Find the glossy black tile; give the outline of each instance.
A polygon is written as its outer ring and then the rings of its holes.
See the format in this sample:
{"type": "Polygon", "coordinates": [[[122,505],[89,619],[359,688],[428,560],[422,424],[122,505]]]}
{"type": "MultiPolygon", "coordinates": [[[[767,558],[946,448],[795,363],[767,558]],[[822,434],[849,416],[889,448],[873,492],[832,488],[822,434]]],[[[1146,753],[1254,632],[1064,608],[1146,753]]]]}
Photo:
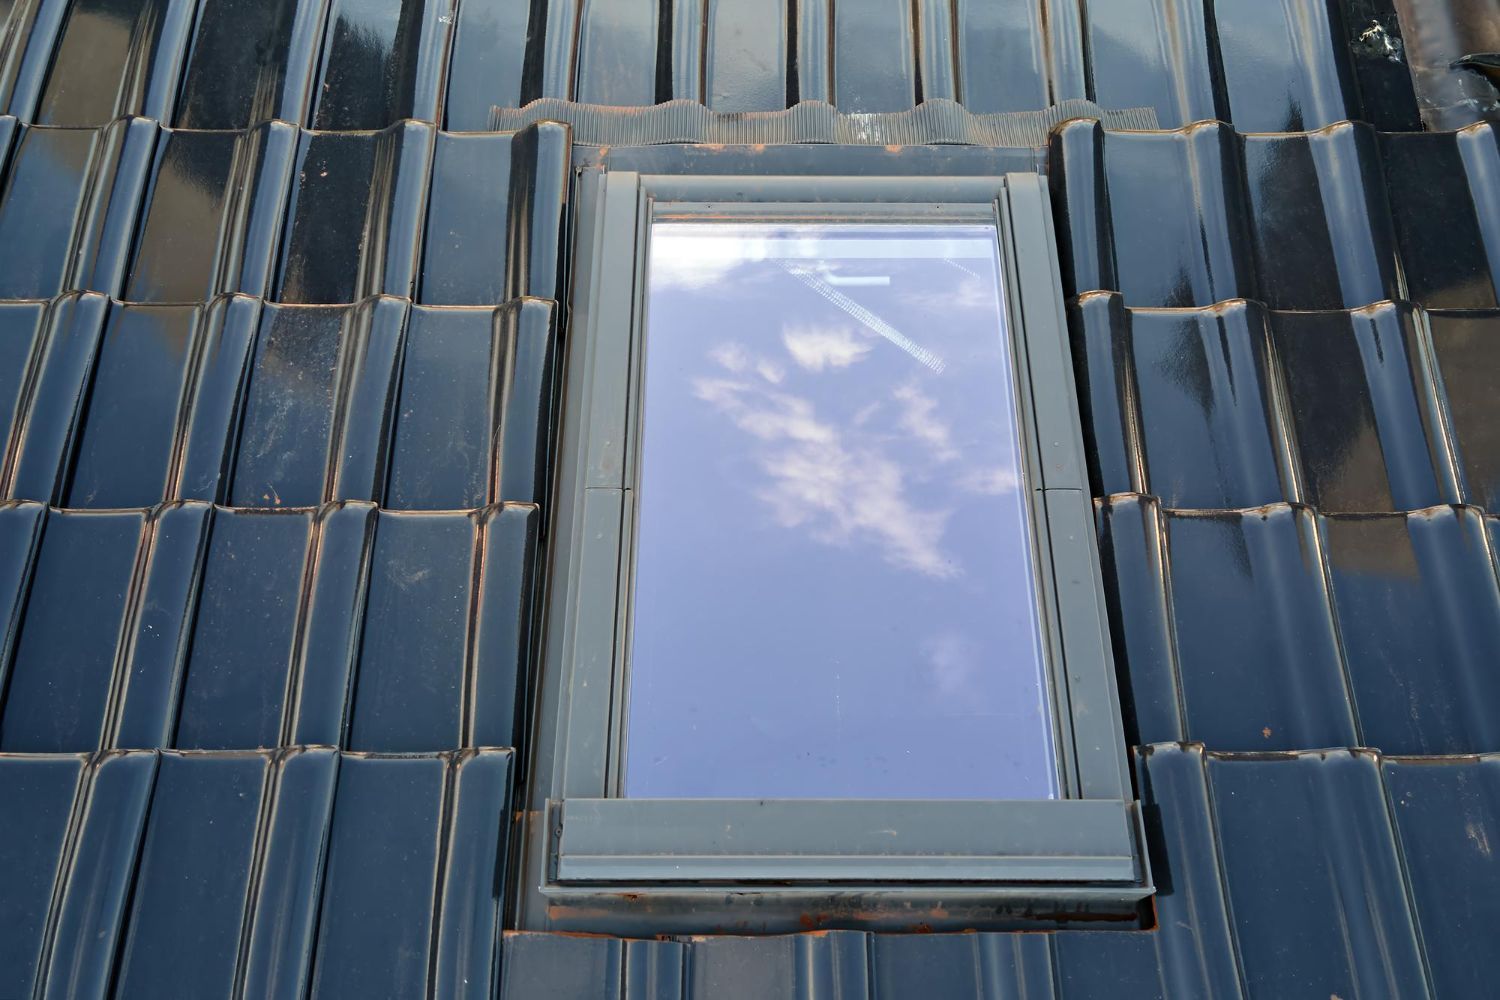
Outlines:
{"type": "MultiPolygon", "coordinates": [[[[707,0],[703,36],[703,102],[712,109],[723,112],[762,111],[787,107],[791,45],[787,30],[791,8],[775,0],[707,0]]],[[[832,32],[827,4],[811,4],[812,9],[821,8],[821,19],[809,18],[817,37],[827,46],[832,32]]],[[[818,71],[821,67],[806,67],[806,87],[817,93],[821,86],[831,88],[831,73],[818,71]]],[[[806,89],[800,92],[801,99],[813,99],[806,89]]],[[[804,68],[799,65],[798,81],[803,80],[804,68]]],[[[557,36],[549,35],[549,47],[557,36]]]]}
{"type": "Polygon", "coordinates": [[[1164,520],[1177,666],[1188,737],[1214,749],[1247,750],[1359,745],[1340,654],[1339,637],[1323,575],[1315,519],[1307,508],[1280,506],[1227,514],[1170,512],[1164,520]]]}
{"type": "Polygon", "coordinates": [[[662,33],[659,18],[672,15],[670,7],[653,0],[581,0],[578,7],[577,73],[573,99],[581,102],[618,106],[642,106],[656,103],[658,79],[658,41],[662,33]]]}
{"type": "Polygon", "coordinates": [[[1304,497],[1322,512],[1364,512],[1419,509],[1460,499],[1446,455],[1443,422],[1433,390],[1432,375],[1422,341],[1420,315],[1407,305],[1384,303],[1353,312],[1277,312],[1270,315],[1271,332],[1287,391],[1288,410],[1294,430],[1304,497]]]}
{"type": "Polygon", "coordinates": [[[241,129],[271,119],[305,125],[315,86],[313,76],[319,60],[327,0],[203,0],[187,55],[181,92],[172,124],[181,129],[241,129]]]}
{"type": "Polygon", "coordinates": [[[164,130],[160,136],[123,297],[136,301],[185,302],[207,300],[223,292],[239,292],[256,296],[268,294],[298,134],[296,128],[277,121],[242,133],[164,130]]]}
{"type": "Polygon", "coordinates": [[[1493,512],[1500,512],[1500,429],[1492,412],[1500,393],[1500,311],[1477,311],[1469,312],[1434,312],[1427,316],[1441,397],[1446,411],[1456,467],[1464,500],[1493,512]]]}
{"type": "Polygon", "coordinates": [[[1363,125],[1337,124],[1318,132],[1290,136],[1246,135],[1241,139],[1250,227],[1255,248],[1259,298],[1276,309],[1324,309],[1355,308],[1381,300],[1403,297],[1396,246],[1380,168],[1379,149],[1374,131],[1363,125]]]}
{"type": "MultiPolygon", "coordinates": [[[[1163,127],[1230,117],[1227,97],[1219,81],[1223,77],[1211,46],[1217,42],[1215,13],[1208,4],[1170,0],[1117,0],[1091,4],[1088,14],[1088,39],[1094,92],[1109,95],[1120,106],[1152,107],[1163,127]]],[[[1252,113],[1252,95],[1244,93],[1240,102],[1243,111],[1252,113]]]]}
{"type": "Polygon", "coordinates": [[[562,212],[566,196],[570,143],[566,127],[553,123],[543,123],[518,132],[471,135],[439,133],[436,144],[417,292],[418,301],[432,305],[496,305],[518,295],[557,298],[562,212]]]}
{"type": "Polygon", "coordinates": [[[467,669],[468,627],[473,599],[472,584],[480,551],[476,520],[465,514],[386,514],[379,518],[371,561],[365,624],[351,709],[349,745],[353,750],[381,749],[400,752],[426,751],[462,745],[463,713],[466,691],[474,681],[467,669]]]}
{"type": "MultiPolygon", "coordinates": [[[[327,748],[292,749],[277,756],[273,804],[261,835],[259,876],[250,891],[254,916],[245,923],[245,944],[241,962],[242,996],[305,996],[311,969],[331,818],[341,755],[327,748]]],[[[383,822],[371,827],[372,835],[385,828],[383,822]]]]}
{"type": "Polygon", "coordinates": [[[6,462],[0,462],[0,483],[7,477],[6,464],[16,445],[15,435],[24,433],[29,375],[50,332],[48,302],[42,301],[0,302],[0,440],[5,442],[6,462]]]}
{"type": "Polygon", "coordinates": [[[1348,998],[1429,996],[1428,984],[1374,754],[1331,751],[1284,758],[1205,758],[1218,829],[1224,877],[1248,991],[1252,996],[1333,995],[1348,998]]]}
{"type": "Polygon", "coordinates": [[[0,718],[0,750],[15,752],[81,752],[103,747],[111,708],[119,682],[121,639],[126,626],[132,582],[141,558],[147,520],[145,512],[51,512],[31,505],[7,508],[5,553],[31,559],[24,607],[16,621],[4,703],[0,718]],[[28,531],[41,534],[33,553],[28,544],[28,531]]]}
{"type": "Polygon", "coordinates": [[[499,939],[506,888],[505,868],[511,811],[512,755],[493,751],[467,751],[454,755],[443,872],[438,891],[438,933],[433,962],[433,995],[451,1000],[487,1000],[496,994],[500,955],[499,939]]]}
{"type": "Polygon", "coordinates": [[[203,310],[198,306],[117,305],[111,308],[93,366],[92,381],[85,375],[86,401],[80,408],[76,446],[67,477],[60,491],[65,506],[77,508],[119,508],[152,506],[166,498],[184,399],[189,390],[198,330],[203,310]]]}
{"type": "Polygon", "coordinates": [[[293,655],[313,520],[312,511],[250,512],[227,510],[216,511],[205,527],[209,535],[193,619],[188,661],[183,669],[180,712],[173,745],[190,749],[268,748],[279,744],[290,666],[293,655]]]}
{"type": "Polygon", "coordinates": [[[1101,502],[1100,519],[1107,595],[1113,612],[1117,666],[1131,708],[1132,736],[1144,743],[1189,738],[1217,750],[1253,751],[1360,744],[1344,672],[1339,633],[1322,567],[1316,518],[1308,509],[1282,505],[1243,511],[1207,512],[1162,511],[1154,499],[1120,494],[1101,502]]]}
{"type": "Polygon", "coordinates": [[[1282,390],[1271,347],[1265,309],[1241,300],[1199,310],[1126,310],[1118,295],[1089,294],[1074,302],[1070,317],[1093,485],[1097,494],[1137,491],[1159,495],[1168,506],[1203,508],[1243,507],[1299,498],[1300,491],[1283,417],[1282,390]]]}
{"type": "Polygon", "coordinates": [[[597,938],[540,933],[508,932],[504,935],[500,997],[521,998],[545,995],[560,1000],[622,1000],[625,942],[617,938],[597,938]]]}
{"type": "Polygon", "coordinates": [[[160,121],[170,120],[198,0],[36,0],[30,36],[10,99],[9,113],[36,124],[82,127],[102,126],[121,116],[138,115],[160,121]]]}
{"type": "Polygon", "coordinates": [[[25,415],[12,431],[6,467],[6,495],[11,498],[53,502],[65,481],[74,451],[80,417],[86,398],[87,380],[95,362],[109,305],[105,297],[94,294],[71,294],[52,301],[47,310],[41,339],[33,350],[31,363],[27,368],[22,411],[25,415]]]}
{"type": "Polygon", "coordinates": [[[1386,758],[1382,769],[1436,996],[1477,996],[1489,989],[1500,969],[1500,958],[1472,929],[1490,926],[1500,915],[1500,868],[1494,856],[1493,841],[1500,833],[1500,758],[1386,758]]]}
{"type": "Polygon", "coordinates": [[[414,287],[434,137],[432,127],[408,121],[377,133],[304,132],[299,143],[273,295],[278,301],[303,304],[348,303],[376,294],[411,296],[414,287]]]}
{"type": "Polygon", "coordinates": [[[409,752],[457,746],[513,744],[517,736],[518,686],[524,679],[530,640],[530,583],[536,527],[533,507],[507,507],[476,514],[381,514],[374,543],[364,625],[351,712],[349,745],[352,749],[409,752]]]}
{"type": "Polygon", "coordinates": [[[311,506],[330,498],[372,500],[385,479],[398,367],[404,346],[407,302],[394,299],[374,299],[353,308],[269,306],[262,313],[245,394],[229,500],[233,505],[258,507],[311,506]]]}
{"type": "Polygon", "coordinates": [[[158,128],[147,119],[122,119],[100,129],[74,129],[23,127],[16,129],[0,195],[0,247],[4,247],[4,267],[0,269],[0,298],[44,298],[72,288],[118,294],[124,275],[137,211],[150,169],[158,128]]]}
{"type": "Polygon", "coordinates": [[[109,996],[117,938],[126,920],[134,871],[150,803],[158,759],[155,753],[110,753],[95,760],[82,793],[87,799],[75,823],[54,898],[42,963],[45,981],[33,995],[48,1000],[103,999],[109,996]]]}
{"type": "Polygon", "coordinates": [[[1280,0],[1258,4],[1214,4],[1214,16],[1222,62],[1221,72],[1231,118],[1242,131],[1272,132],[1301,131],[1357,116],[1357,91],[1337,0],[1280,0]]]}
{"type": "Polygon", "coordinates": [[[1499,304],[1500,272],[1500,135],[1491,124],[1477,124],[1458,132],[1382,136],[1384,169],[1410,297],[1430,308],[1492,308],[1499,304]]]}
{"type": "Polygon", "coordinates": [[[49,916],[61,866],[66,855],[75,797],[88,763],[83,756],[22,755],[0,754],[0,800],[7,804],[0,812],[0,880],[7,888],[0,896],[0,995],[31,997],[37,981],[49,916]]]}
{"type": "Polygon", "coordinates": [[[1253,236],[1237,136],[1224,126],[1209,123],[1174,132],[1150,133],[1107,132],[1095,123],[1074,120],[1053,132],[1048,162],[1062,259],[1064,288],[1069,295],[1097,289],[1119,290],[1128,306],[1205,306],[1236,297],[1254,298],[1253,236]]]}
{"type": "Polygon", "coordinates": [[[917,71],[915,23],[910,0],[842,0],[832,4],[834,55],[834,103],[847,114],[905,110],[916,105],[917,71]]]}
{"type": "Polygon", "coordinates": [[[1473,508],[1437,507],[1404,515],[1330,515],[1320,519],[1323,549],[1364,744],[1391,753],[1460,753],[1491,750],[1500,745],[1493,705],[1500,704],[1500,678],[1491,667],[1500,648],[1500,594],[1482,516],[1473,508]]]}
{"type": "MultiPolygon", "coordinates": [[[[433,905],[441,894],[443,859],[457,848],[472,865],[479,845],[469,839],[497,832],[504,787],[509,780],[508,767],[487,766],[484,755],[470,756],[463,765],[444,757],[379,757],[350,754],[342,760],[329,840],[316,950],[309,997],[366,997],[373,993],[398,996],[425,995],[429,988],[434,934],[441,945],[445,934],[435,924],[443,908],[433,905]],[[456,796],[480,798],[487,816],[466,815],[462,824],[449,825],[456,796]],[[381,828],[379,836],[370,836],[372,825],[381,828]]],[[[492,925],[465,923],[449,933],[494,932],[492,925]]],[[[500,844],[491,839],[482,842],[498,863],[500,844]]],[[[467,908],[448,912],[473,913],[467,908]]]]}
{"type": "Polygon", "coordinates": [[[214,755],[162,753],[135,875],[129,914],[121,942],[113,997],[149,998],[166,996],[229,997],[233,995],[245,903],[251,880],[263,787],[271,770],[269,755],[248,753],[214,755]]]}
{"type": "Polygon", "coordinates": [[[491,110],[495,105],[519,107],[540,96],[541,44],[544,38],[542,23],[532,27],[532,20],[545,21],[545,7],[502,0],[465,0],[458,6],[447,75],[444,127],[456,131],[483,131],[489,128],[491,110]]]}
{"type": "Polygon", "coordinates": [[[316,129],[337,130],[382,129],[404,119],[438,122],[450,31],[454,20],[454,0],[330,0],[319,75],[315,90],[311,126],[316,129]]]}

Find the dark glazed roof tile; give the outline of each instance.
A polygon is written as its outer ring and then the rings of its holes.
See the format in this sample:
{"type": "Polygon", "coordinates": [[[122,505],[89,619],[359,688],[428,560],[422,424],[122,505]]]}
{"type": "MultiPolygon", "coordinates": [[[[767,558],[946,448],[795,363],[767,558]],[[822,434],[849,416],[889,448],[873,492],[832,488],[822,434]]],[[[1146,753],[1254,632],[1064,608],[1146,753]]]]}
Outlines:
{"type": "Polygon", "coordinates": [[[1377,997],[1421,998],[1430,995],[1375,755],[1332,751],[1279,759],[1205,757],[1216,817],[1226,886],[1248,990],[1252,996],[1337,996],[1354,1000],[1377,997]]]}
{"type": "Polygon", "coordinates": [[[0,187],[0,247],[4,248],[6,266],[0,270],[0,298],[45,298],[73,288],[117,294],[124,277],[136,215],[148,177],[158,128],[146,119],[121,119],[99,130],[22,127],[14,129],[4,182],[0,187]]]}
{"type": "Polygon", "coordinates": [[[1500,309],[1481,312],[1433,312],[1428,317],[1432,347],[1439,374],[1440,393],[1446,407],[1458,473],[1465,501],[1500,513],[1500,423],[1495,420],[1494,405],[1500,397],[1500,309]]]}
{"type": "Polygon", "coordinates": [[[1493,305],[1500,204],[1492,193],[1498,162],[1492,125],[1478,125],[1457,135],[1379,136],[1366,125],[1345,123],[1303,134],[1239,134],[1223,124],[1205,123],[1174,132],[1113,132],[1092,122],[1074,121],[1053,132],[1049,166],[1068,294],[1119,290],[1131,307],[1203,307],[1228,298],[1257,299],[1276,309],[1318,310],[1359,308],[1382,300],[1405,298],[1427,307],[1493,305]],[[1438,155],[1422,158],[1415,143],[1426,143],[1438,155]]]}
{"type": "Polygon", "coordinates": [[[330,0],[319,77],[315,92],[312,128],[332,130],[381,129],[403,119],[437,122],[449,39],[454,18],[454,0],[330,0]]]}
{"type": "Polygon", "coordinates": [[[78,752],[103,746],[112,693],[119,638],[145,533],[146,517],[142,512],[53,512],[38,524],[29,523],[43,509],[30,505],[8,509],[6,554],[30,556],[30,577],[23,610],[8,646],[13,650],[0,720],[0,749],[12,752],[78,752]],[[26,536],[39,530],[41,537],[35,548],[28,551],[26,536]]]}
{"type": "Polygon", "coordinates": [[[268,755],[252,753],[209,755],[168,753],[161,756],[150,811],[137,865],[130,913],[124,931],[114,997],[146,998],[170,995],[208,997],[232,995],[245,900],[249,888],[263,787],[271,762],[268,755]]]}
{"type": "Polygon", "coordinates": [[[271,119],[303,124],[314,96],[312,75],[319,59],[327,0],[200,0],[200,9],[187,61],[173,124],[182,129],[241,129],[271,119]]]}
{"type": "Polygon", "coordinates": [[[1321,567],[1316,518],[1305,508],[1282,505],[1237,512],[1163,512],[1155,499],[1122,494],[1102,501],[1099,511],[1107,590],[1115,632],[1115,650],[1138,742],[1192,739],[1222,750],[1264,750],[1359,744],[1343,670],[1338,631],[1321,567]]]}
{"type": "Polygon", "coordinates": [[[1500,865],[1495,856],[1495,844],[1500,835],[1500,758],[1488,757],[1460,759],[1386,758],[1382,770],[1423,935],[1436,996],[1481,996],[1490,988],[1500,967],[1500,957],[1478,929],[1494,926],[1500,918],[1500,865]]]}
{"type": "Polygon", "coordinates": [[[621,939],[517,932],[507,932],[504,937],[500,995],[508,1000],[547,997],[557,1000],[624,1000],[623,983],[625,944],[621,939]]]}
{"type": "Polygon", "coordinates": [[[1072,313],[1077,370],[1084,393],[1098,491],[1103,494],[1136,490],[1161,496],[1169,506],[1208,508],[1241,507],[1299,498],[1290,460],[1264,310],[1254,303],[1232,302],[1204,310],[1125,310],[1118,296],[1089,295],[1075,303],[1072,313]]]}
{"type": "Polygon", "coordinates": [[[0,442],[5,442],[3,472],[11,497],[92,509],[142,507],[177,499],[232,502],[245,507],[308,507],[330,500],[373,500],[395,509],[468,510],[503,499],[541,503],[546,489],[554,424],[557,327],[554,307],[544,300],[521,299],[499,308],[412,308],[407,300],[377,297],[353,307],[267,305],[246,297],[220,298],[207,306],[111,303],[101,295],[72,293],[49,302],[0,303],[0,347],[12,361],[0,376],[0,442]]]}
{"type": "Polygon", "coordinates": [[[1493,124],[1477,124],[1458,132],[1383,136],[1382,141],[1386,178],[1402,251],[1410,296],[1431,308],[1491,308],[1500,302],[1500,168],[1500,135],[1493,124]]]}
{"type": "Polygon", "coordinates": [[[139,115],[159,121],[170,120],[186,50],[191,37],[198,0],[33,0],[34,20],[9,105],[9,113],[35,124],[81,127],[103,126],[121,115],[139,115]]]}
{"type": "Polygon", "coordinates": [[[1492,667],[1500,653],[1500,591],[1482,516],[1473,508],[1440,507],[1404,515],[1331,515],[1322,519],[1324,555],[1365,744],[1396,754],[1466,753],[1500,748],[1500,724],[1493,706],[1500,705],[1500,676],[1492,667]]]}
{"type": "Polygon", "coordinates": [[[496,966],[510,778],[510,751],[472,751],[420,757],[378,757],[296,748],[272,753],[109,753],[86,757],[0,755],[0,787],[18,808],[0,813],[0,868],[12,890],[0,905],[0,946],[15,957],[0,970],[4,988],[28,995],[41,969],[38,995],[50,997],[230,996],[237,981],[250,996],[342,995],[364,996],[431,980],[442,997],[489,997],[496,966]],[[339,956],[352,946],[360,961],[346,964],[339,956]],[[373,953],[362,948],[372,935],[382,943],[373,953]]]}
{"type": "Polygon", "coordinates": [[[1280,312],[1271,314],[1271,332],[1283,373],[1307,501],[1325,511],[1372,511],[1417,509],[1460,499],[1445,454],[1442,420],[1432,389],[1432,375],[1422,343],[1421,316],[1409,306],[1384,303],[1353,312],[1280,312]]]}
{"type": "Polygon", "coordinates": [[[268,294],[298,136],[295,127],[275,122],[244,132],[206,132],[162,130],[124,291],[127,300],[192,303],[229,291],[259,296],[268,294]]]}
{"type": "Polygon", "coordinates": [[[417,123],[403,123],[377,133],[304,133],[299,145],[279,266],[273,296],[280,301],[306,304],[351,302],[376,293],[410,297],[414,289],[421,230],[427,197],[427,175],[432,155],[433,129],[417,123]]]}
{"type": "Polygon", "coordinates": [[[34,995],[50,1000],[106,997],[110,987],[116,940],[126,921],[134,870],[150,803],[159,758],[153,753],[113,753],[97,758],[85,780],[86,807],[77,811],[53,898],[43,962],[45,985],[34,995]]]}
{"type": "Polygon", "coordinates": [[[0,883],[7,887],[0,899],[0,995],[30,997],[37,978],[54,888],[66,849],[75,796],[87,764],[83,756],[19,755],[0,754],[0,800],[7,804],[0,812],[0,883]]]}

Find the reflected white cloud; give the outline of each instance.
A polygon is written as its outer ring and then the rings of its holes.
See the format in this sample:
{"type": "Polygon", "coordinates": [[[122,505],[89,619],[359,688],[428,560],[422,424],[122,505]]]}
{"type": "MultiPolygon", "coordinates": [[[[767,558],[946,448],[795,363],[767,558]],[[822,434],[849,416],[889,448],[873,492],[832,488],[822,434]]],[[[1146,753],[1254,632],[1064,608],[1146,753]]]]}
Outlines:
{"type": "Polygon", "coordinates": [[[812,372],[820,372],[826,369],[841,369],[857,363],[870,353],[872,344],[857,337],[849,327],[833,326],[797,325],[784,328],[782,334],[783,343],[795,362],[803,369],[812,372]]]}
{"type": "Polygon", "coordinates": [[[940,462],[949,462],[959,457],[959,452],[953,445],[951,427],[937,415],[938,401],[925,394],[915,383],[907,383],[894,390],[893,396],[901,408],[899,426],[929,447],[934,458],[940,462]]]}
{"type": "Polygon", "coordinates": [[[930,637],[923,643],[922,652],[927,661],[936,694],[943,698],[972,697],[975,687],[974,681],[979,659],[978,651],[974,642],[958,632],[947,631],[930,637]]]}
{"type": "Polygon", "coordinates": [[[718,377],[694,380],[694,395],[715,407],[741,429],[767,444],[756,459],[770,481],[756,493],[768,506],[778,524],[789,528],[804,527],[820,542],[839,546],[873,539],[888,563],[936,578],[953,578],[962,572],[959,562],[942,548],[949,511],[920,509],[907,497],[903,467],[880,447],[875,436],[856,433],[852,441],[838,427],[819,419],[811,401],[746,378],[718,377]]]}
{"type": "Polygon", "coordinates": [[[962,476],[958,481],[959,488],[973,494],[998,496],[1012,494],[1021,488],[1020,477],[1014,469],[1007,467],[998,467],[987,469],[974,469],[962,476]]]}

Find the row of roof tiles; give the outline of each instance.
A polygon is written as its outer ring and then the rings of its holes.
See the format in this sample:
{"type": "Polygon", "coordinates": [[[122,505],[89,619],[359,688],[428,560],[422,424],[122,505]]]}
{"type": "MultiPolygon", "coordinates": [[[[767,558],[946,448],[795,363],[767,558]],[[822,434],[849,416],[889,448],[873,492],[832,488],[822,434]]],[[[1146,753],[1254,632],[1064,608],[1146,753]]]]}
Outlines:
{"type": "Polygon", "coordinates": [[[1327,515],[1283,504],[1242,511],[1172,511],[1153,498],[1124,493],[1097,503],[1105,581],[1130,740],[1144,742],[1190,738],[1216,749],[1243,751],[1365,745],[1400,754],[1484,752],[1500,750],[1500,671],[1500,588],[1495,575],[1500,522],[1470,507],[1440,507],[1402,515],[1327,515]]]}
{"type": "Polygon", "coordinates": [[[0,885],[0,996],[79,1000],[86,998],[397,997],[487,998],[494,975],[508,833],[512,753],[507,749],[393,758],[299,747],[278,753],[113,753],[91,756],[0,755],[0,885]]]}
{"type": "Polygon", "coordinates": [[[1307,503],[1325,512],[1377,512],[1466,503],[1500,512],[1500,440],[1491,417],[1500,384],[1500,310],[1424,310],[1402,303],[1382,303],[1353,311],[1276,311],[1242,300],[1199,309],[1129,309],[1118,293],[1095,292],[1075,299],[1069,312],[1094,495],[1134,492],[1156,495],[1169,507],[1206,509],[1255,507],[1280,501],[1307,503]]]}
{"type": "MultiPolygon", "coordinates": [[[[0,298],[38,298],[77,288],[145,301],[196,301],[233,291],[296,303],[349,302],[374,293],[411,296],[430,304],[486,304],[521,294],[555,298],[562,210],[569,161],[567,129],[548,123],[513,134],[455,134],[410,121],[379,133],[309,133],[278,122],[243,132],[184,132],[129,118],[97,130],[32,127],[0,118],[0,147],[11,147],[0,191],[0,298]]],[[[1356,308],[1387,299],[1406,299],[1430,308],[1493,307],[1500,303],[1500,138],[1488,123],[1451,133],[1385,134],[1348,122],[1311,134],[1243,135],[1215,122],[1172,132],[1113,132],[1079,119],[1054,132],[1050,166],[1068,293],[1116,289],[1131,306],[1206,306],[1230,298],[1258,299],[1279,310],[1356,308]]]]}
{"type": "Polygon", "coordinates": [[[246,749],[318,743],[372,751],[405,752],[516,745],[532,648],[538,512],[534,505],[509,504],[470,512],[395,513],[360,502],[284,511],[244,511],[191,502],[135,511],[64,512],[29,503],[0,505],[0,610],[5,658],[0,674],[0,752],[81,752],[104,748],[246,749]]]}
{"type": "Polygon", "coordinates": [[[146,507],[168,500],[196,500],[253,508],[308,507],[335,500],[365,500],[396,510],[460,510],[508,501],[540,503],[549,480],[549,447],[555,432],[557,307],[540,299],[518,299],[499,307],[431,307],[383,296],[352,306],[288,306],[232,295],[203,304],[163,306],[114,302],[96,293],[71,293],[49,301],[0,302],[0,497],[88,509],[146,507]]]}
{"type": "Polygon", "coordinates": [[[1386,299],[1406,299],[1430,308],[1495,307],[1500,286],[1500,132],[1486,123],[1451,133],[1378,134],[1367,126],[1349,123],[1298,135],[1247,135],[1213,122],[1171,132],[1109,132],[1088,121],[1073,121],[1054,131],[1048,160],[1066,290],[1072,295],[1094,290],[1120,291],[1131,307],[1207,306],[1230,298],[1258,299],[1273,308],[1305,310],[1355,308],[1386,299]]]}
{"type": "Polygon", "coordinates": [[[1401,759],[1347,751],[1281,755],[1210,755],[1195,746],[1148,747],[1139,757],[1139,776],[1153,848],[1156,931],[1074,930],[1054,934],[870,935],[848,932],[779,937],[642,941],[511,933],[498,957],[511,758],[507,750],[393,757],[299,748],[261,753],[116,752],[87,756],[0,756],[0,788],[11,807],[0,814],[0,876],[10,888],[0,901],[0,992],[45,997],[389,996],[486,997],[501,976],[500,996],[519,998],[953,997],[1150,998],[1482,996],[1500,970],[1482,930],[1500,920],[1500,758],[1401,759]]]}
{"type": "Polygon", "coordinates": [[[187,132],[164,129],[148,119],[123,119],[97,130],[28,127],[0,117],[0,263],[0,298],[44,298],[66,290],[90,290],[141,301],[194,302],[233,291],[295,303],[341,303],[384,292],[435,304],[493,304],[521,294],[555,299],[569,155],[568,130],[551,123],[508,134],[454,135],[412,121],[378,133],[311,133],[280,122],[241,132],[187,132]]]}
{"type": "Polygon", "coordinates": [[[385,0],[16,0],[0,13],[0,111],[42,124],[97,127],[121,115],[139,115],[189,128],[238,129],[274,118],[331,130],[379,129],[411,117],[466,131],[485,129],[493,106],[516,107],[542,96],[629,107],[682,98],[725,111],[773,110],[807,100],[828,102],[849,113],[900,110],[932,97],[960,101],[976,113],[1031,110],[1082,97],[1108,107],[1150,107],[1165,127],[1218,117],[1254,131],[1301,130],[1356,117],[1395,130],[1419,129],[1421,122],[1391,0],[1302,0],[1217,6],[1205,0],[1007,0],[955,4],[908,0],[712,0],[694,5],[657,0],[385,0]]]}

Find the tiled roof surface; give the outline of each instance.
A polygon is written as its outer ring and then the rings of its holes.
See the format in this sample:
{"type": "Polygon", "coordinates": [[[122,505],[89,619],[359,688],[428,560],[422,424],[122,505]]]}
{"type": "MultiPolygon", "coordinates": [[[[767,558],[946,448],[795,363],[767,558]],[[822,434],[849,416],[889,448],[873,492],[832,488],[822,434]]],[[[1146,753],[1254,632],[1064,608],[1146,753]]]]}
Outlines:
{"type": "MultiPolygon", "coordinates": [[[[0,997],[222,997],[1099,997],[1481,997],[1500,979],[1500,577],[1500,148],[1495,84],[1454,60],[1497,48],[1495,0],[551,0],[0,0],[0,997]],[[981,113],[1039,110],[1073,97],[1153,112],[1163,131],[1119,132],[1076,120],[1012,159],[1051,182],[1121,688],[1152,851],[1156,929],[892,936],[819,928],[798,936],[617,940],[505,931],[509,844],[536,641],[566,297],[570,135],[559,124],[485,133],[492,112],[544,97],[637,107],[680,98],[732,113],[824,100],[845,112],[900,111],[939,98],[981,113]]],[[[850,160],[881,170],[878,146],[850,160]]]]}

